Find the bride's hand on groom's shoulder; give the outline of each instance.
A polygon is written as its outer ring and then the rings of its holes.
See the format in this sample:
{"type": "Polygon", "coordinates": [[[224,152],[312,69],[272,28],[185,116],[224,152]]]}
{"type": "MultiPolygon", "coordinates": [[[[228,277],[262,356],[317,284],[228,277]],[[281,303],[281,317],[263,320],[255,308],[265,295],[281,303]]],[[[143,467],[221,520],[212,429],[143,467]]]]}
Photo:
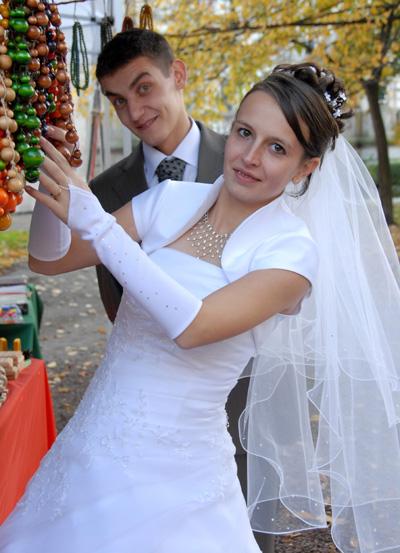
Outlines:
{"type": "Polygon", "coordinates": [[[61,152],[45,138],[43,136],[40,141],[40,145],[45,154],[45,158],[40,168],[40,191],[30,186],[26,186],[26,191],[38,201],[45,205],[58,217],[67,224],[68,218],[70,193],[69,188],[70,184],[87,191],[91,194],[90,188],[82,177],[80,177],[70,165],[61,152]]]}

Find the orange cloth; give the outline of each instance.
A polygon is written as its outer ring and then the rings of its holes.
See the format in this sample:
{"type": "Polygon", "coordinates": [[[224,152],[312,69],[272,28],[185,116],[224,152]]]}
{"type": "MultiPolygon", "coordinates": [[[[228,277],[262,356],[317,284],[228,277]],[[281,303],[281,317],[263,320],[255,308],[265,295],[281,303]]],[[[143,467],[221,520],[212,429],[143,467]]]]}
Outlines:
{"type": "Polygon", "coordinates": [[[17,379],[9,382],[9,393],[6,401],[0,409],[0,524],[4,521],[24,492],[27,483],[37,469],[42,458],[54,442],[56,435],[55,419],[45,365],[41,360],[33,359],[31,365],[23,370],[17,379]]]}

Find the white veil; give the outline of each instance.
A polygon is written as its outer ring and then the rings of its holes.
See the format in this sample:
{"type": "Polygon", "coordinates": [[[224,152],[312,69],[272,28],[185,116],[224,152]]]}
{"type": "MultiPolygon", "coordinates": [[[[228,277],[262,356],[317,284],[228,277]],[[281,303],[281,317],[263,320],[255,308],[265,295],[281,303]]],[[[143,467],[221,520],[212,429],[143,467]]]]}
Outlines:
{"type": "Polygon", "coordinates": [[[304,300],[300,314],[286,318],[265,341],[253,364],[247,405],[240,421],[241,441],[248,454],[248,504],[253,529],[257,531],[284,533],[326,526],[325,503],[332,506],[332,538],[342,552],[371,553],[386,550],[400,552],[400,447],[397,423],[400,419],[400,269],[395,249],[387,227],[376,187],[361,159],[344,138],[340,136],[334,150],[326,154],[321,167],[312,176],[309,190],[300,198],[286,197],[291,210],[306,222],[319,250],[320,264],[318,277],[310,297],[304,300]]]}

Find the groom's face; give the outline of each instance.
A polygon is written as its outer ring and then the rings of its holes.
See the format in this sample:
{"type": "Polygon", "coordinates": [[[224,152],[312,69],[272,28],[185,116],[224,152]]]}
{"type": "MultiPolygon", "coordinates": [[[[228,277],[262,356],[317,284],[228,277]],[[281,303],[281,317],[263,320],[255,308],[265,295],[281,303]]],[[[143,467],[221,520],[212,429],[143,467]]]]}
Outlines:
{"type": "Polygon", "coordinates": [[[186,71],[183,62],[176,60],[169,67],[165,67],[144,55],[134,59],[114,72],[101,78],[100,82],[103,92],[111,102],[122,124],[144,142],[168,154],[168,150],[174,145],[177,136],[182,134],[181,126],[185,125],[185,133],[187,128],[187,118],[184,106],[182,92],[186,82],[186,71]]]}

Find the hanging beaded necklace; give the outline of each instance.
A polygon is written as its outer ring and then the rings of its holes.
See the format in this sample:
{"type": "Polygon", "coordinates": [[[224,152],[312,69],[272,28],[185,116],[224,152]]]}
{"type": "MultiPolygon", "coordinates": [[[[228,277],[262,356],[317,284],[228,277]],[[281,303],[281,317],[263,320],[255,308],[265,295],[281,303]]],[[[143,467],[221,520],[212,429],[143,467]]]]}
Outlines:
{"type": "Polygon", "coordinates": [[[227,241],[231,233],[227,233],[221,234],[217,233],[209,221],[209,215],[207,211],[192,229],[186,239],[189,241],[195,252],[196,258],[209,258],[213,260],[220,260],[222,256],[222,252],[227,241]]]}

